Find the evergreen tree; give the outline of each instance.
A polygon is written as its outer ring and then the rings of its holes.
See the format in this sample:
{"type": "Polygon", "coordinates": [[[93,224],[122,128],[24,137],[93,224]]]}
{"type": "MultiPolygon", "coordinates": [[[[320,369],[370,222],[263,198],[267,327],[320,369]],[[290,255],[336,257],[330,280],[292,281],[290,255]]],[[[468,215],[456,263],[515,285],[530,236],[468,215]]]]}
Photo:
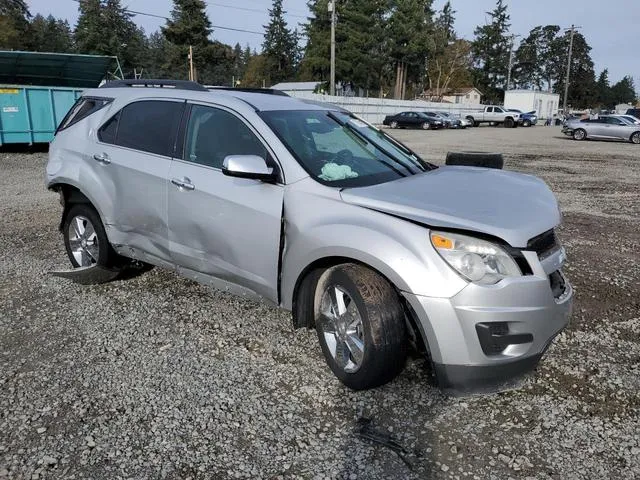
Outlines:
{"type": "Polygon", "coordinates": [[[431,6],[432,2],[428,0],[406,0],[402,1],[396,1],[391,10],[387,27],[389,39],[389,52],[390,60],[396,64],[396,74],[394,98],[405,98],[408,82],[415,92],[423,90],[426,70],[426,60],[430,52],[434,51],[434,46],[432,34],[433,30],[433,23],[431,6]]]}
{"type": "Polygon", "coordinates": [[[499,103],[503,101],[504,90],[506,85],[511,47],[511,39],[509,38],[510,16],[507,11],[508,9],[503,0],[497,0],[495,10],[486,13],[490,16],[490,22],[486,25],[477,27],[474,33],[473,52],[474,57],[476,86],[483,92],[486,99],[492,103],[499,103]]]}
{"type": "Polygon", "coordinates": [[[282,6],[282,0],[273,0],[273,4],[269,12],[270,19],[269,23],[266,27],[263,45],[264,67],[266,68],[265,75],[267,82],[271,85],[284,81],[293,79],[297,67],[296,62],[298,58],[298,42],[297,35],[289,29],[284,18],[285,11],[282,6]]]}
{"type": "MultiPolygon", "coordinates": [[[[593,106],[598,100],[598,94],[593,61],[590,55],[591,48],[588,44],[584,36],[580,33],[575,33],[573,43],[570,84],[568,100],[568,104],[574,108],[588,108],[593,106]]],[[[566,71],[569,49],[570,37],[570,33],[566,32],[565,34],[557,38],[555,42],[555,48],[564,53],[554,67],[553,75],[557,79],[553,87],[553,91],[563,96],[565,87],[566,77],[566,71]]]]}
{"type": "Polygon", "coordinates": [[[303,81],[328,81],[330,74],[330,32],[331,26],[330,15],[328,11],[328,0],[309,0],[307,4],[310,12],[310,16],[307,22],[303,27],[303,33],[307,41],[304,52],[299,71],[299,79],[303,81]]]}
{"type": "Polygon", "coordinates": [[[31,15],[24,0],[0,0],[0,49],[17,50],[25,49],[28,35],[27,34],[31,15]]]}
{"type": "Polygon", "coordinates": [[[234,54],[231,47],[220,42],[208,40],[212,30],[211,23],[206,13],[206,4],[201,0],[174,0],[174,6],[170,18],[162,29],[164,35],[167,41],[167,52],[164,70],[174,78],[187,79],[189,75],[189,46],[193,48],[194,57],[193,61],[196,72],[196,79],[202,83],[209,84],[228,85],[232,78],[234,54]]]}
{"type": "Polygon", "coordinates": [[[609,108],[613,107],[615,103],[612,97],[611,87],[609,79],[609,74],[608,69],[605,68],[601,73],[598,78],[597,83],[597,101],[599,105],[604,108],[609,108]]]}
{"type": "Polygon", "coordinates": [[[438,29],[444,32],[444,36],[447,41],[452,40],[456,38],[454,23],[455,25],[455,14],[457,13],[452,7],[450,1],[447,1],[440,12],[436,21],[436,25],[438,29]]]}
{"type": "Polygon", "coordinates": [[[68,21],[55,19],[51,14],[46,18],[39,14],[34,17],[30,23],[28,31],[27,48],[31,51],[68,53],[73,51],[73,35],[68,21]]]}
{"type": "Polygon", "coordinates": [[[630,76],[625,76],[623,79],[611,87],[611,108],[616,104],[626,103],[635,104],[638,98],[636,92],[633,78],[630,76]]]}
{"type": "Polygon", "coordinates": [[[85,0],[79,3],[80,13],[75,33],[76,45],[78,53],[117,56],[121,66],[126,76],[131,76],[134,69],[140,67],[145,55],[145,45],[146,39],[144,33],[132,20],[132,15],[121,4],[120,0],[85,0]]]}
{"type": "Polygon", "coordinates": [[[165,68],[168,47],[168,43],[165,37],[160,31],[156,31],[149,36],[146,43],[147,47],[147,51],[146,58],[143,64],[143,68],[142,75],[148,78],[168,78],[172,76],[165,68]]]}

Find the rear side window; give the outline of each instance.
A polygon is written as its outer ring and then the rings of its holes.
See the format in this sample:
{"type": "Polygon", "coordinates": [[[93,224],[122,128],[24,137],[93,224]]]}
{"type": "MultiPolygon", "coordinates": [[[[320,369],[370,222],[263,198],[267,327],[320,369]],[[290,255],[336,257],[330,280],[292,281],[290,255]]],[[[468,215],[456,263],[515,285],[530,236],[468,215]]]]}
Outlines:
{"type": "Polygon", "coordinates": [[[113,100],[109,98],[87,97],[80,97],[64,118],[56,131],[56,133],[65,129],[82,120],[92,114],[98,111],[110,103],[113,100]]]}
{"type": "Polygon", "coordinates": [[[150,153],[166,156],[172,156],[176,135],[181,119],[184,107],[184,102],[159,101],[150,100],[136,102],[128,105],[101,127],[97,135],[100,141],[150,153]]]}

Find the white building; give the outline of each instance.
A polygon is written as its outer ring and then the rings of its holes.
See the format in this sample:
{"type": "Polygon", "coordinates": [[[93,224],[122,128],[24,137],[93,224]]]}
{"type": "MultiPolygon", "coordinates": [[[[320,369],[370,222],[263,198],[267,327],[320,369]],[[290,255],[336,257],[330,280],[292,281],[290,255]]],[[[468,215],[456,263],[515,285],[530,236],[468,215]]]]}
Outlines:
{"type": "Polygon", "coordinates": [[[619,104],[615,106],[615,112],[618,114],[624,114],[626,113],[628,109],[634,108],[631,104],[625,103],[627,104],[619,104]]]}
{"type": "Polygon", "coordinates": [[[560,99],[560,95],[548,92],[529,90],[510,90],[505,93],[504,107],[508,109],[517,109],[525,112],[536,111],[539,118],[546,119],[558,114],[560,99]]]}
{"type": "Polygon", "coordinates": [[[476,88],[472,87],[464,88],[454,91],[445,93],[442,97],[442,101],[456,104],[480,104],[481,102],[482,92],[476,88]]]}

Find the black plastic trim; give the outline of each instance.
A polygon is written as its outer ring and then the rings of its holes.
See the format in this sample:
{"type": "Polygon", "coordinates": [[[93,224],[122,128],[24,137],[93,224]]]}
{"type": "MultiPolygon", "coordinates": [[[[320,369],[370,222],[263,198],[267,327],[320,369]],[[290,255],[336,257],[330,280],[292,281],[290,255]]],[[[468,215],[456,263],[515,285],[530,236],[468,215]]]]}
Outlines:
{"type": "MultiPolygon", "coordinates": [[[[510,345],[524,344],[533,342],[533,335],[529,333],[525,334],[497,334],[492,331],[492,323],[478,323],[475,327],[482,350],[488,356],[496,355],[505,350],[510,345]]],[[[497,322],[496,326],[503,323],[504,322],[497,322]]],[[[508,333],[508,325],[506,325],[506,330],[508,333]]]]}
{"type": "Polygon", "coordinates": [[[533,370],[539,362],[543,354],[542,353],[511,362],[485,366],[461,365],[451,365],[435,363],[433,365],[439,387],[449,393],[458,394],[464,394],[477,393],[495,390],[533,370]]]}
{"type": "Polygon", "coordinates": [[[100,88],[117,88],[138,87],[161,88],[168,87],[183,90],[197,91],[204,92],[210,92],[207,88],[197,82],[181,80],[149,79],[131,79],[129,80],[120,80],[110,81],[101,86],[100,88]]]}

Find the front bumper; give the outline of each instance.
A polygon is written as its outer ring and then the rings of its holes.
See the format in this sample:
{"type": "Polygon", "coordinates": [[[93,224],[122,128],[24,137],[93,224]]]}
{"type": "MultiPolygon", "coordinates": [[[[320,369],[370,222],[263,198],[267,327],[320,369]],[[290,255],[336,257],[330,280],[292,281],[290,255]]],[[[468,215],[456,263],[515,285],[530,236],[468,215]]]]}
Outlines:
{"type": "Polygon", "coordinates": [[[573,290],[558,269],[563,260],[551,258],[540,262],[534,252],[527,252],[529,263],[538,262],[533,269],[533,275],[505,279],[493,286],[482,286],[471,283],[452,298],[433,298],[404,293],[405,297],[413,310],[419,327],[427,344],[439,385],[444,389],[463,393],[497,388],[534,368],[554,338],[568,323],[572,306],[573,290]],[[557,287],[552,290],[552,279],[563,279],[561,293],[557,287]]]}

